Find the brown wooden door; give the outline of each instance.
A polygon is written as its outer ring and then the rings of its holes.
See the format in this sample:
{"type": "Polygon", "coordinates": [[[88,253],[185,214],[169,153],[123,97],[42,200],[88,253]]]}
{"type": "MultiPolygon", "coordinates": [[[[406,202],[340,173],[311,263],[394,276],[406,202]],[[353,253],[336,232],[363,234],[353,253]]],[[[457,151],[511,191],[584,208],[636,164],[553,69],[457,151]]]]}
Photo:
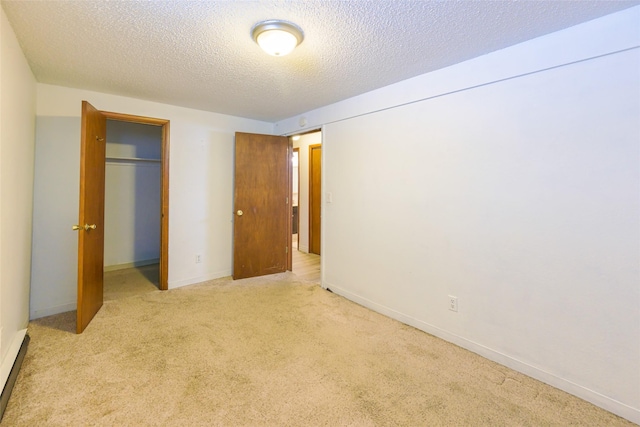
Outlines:
{"type": "Polygon", "coordinates": [[[321,255],[321,196],[322,192],[321,183],[321,155],[322,149],[320,144],[309,146],[309,181],[310,185],[309,194],[309,249],[310,253],[321,255]]]}
{"type": "Polygon", "coordinates": [[[291,166],[289,141],[287,137],[241,133],[236,133],[235,142],[234,252],[233,279],[239,279],[277,273],[286,271],[289,265],[291,234],[291,208],[289,203],[291,166]]]}
{"type": "Polygon", "coordinates": [[[87,102],[83,100],[82,107],[80,182],[78,252],[77,333],[82,333],[103,304],[103,268],[104,246],[104,202],[105,180],[106,117],[87,102]]]}

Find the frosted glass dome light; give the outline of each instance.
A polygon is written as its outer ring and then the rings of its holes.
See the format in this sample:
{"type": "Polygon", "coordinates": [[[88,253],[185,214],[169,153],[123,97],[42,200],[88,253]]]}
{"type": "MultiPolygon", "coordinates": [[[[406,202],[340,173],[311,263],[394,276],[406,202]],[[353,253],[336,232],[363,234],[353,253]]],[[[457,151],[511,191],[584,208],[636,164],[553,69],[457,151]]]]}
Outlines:
{"type": "Polygon", "coordinates": [[[283,56],[292,52],[303,40],[303,34],[301,30],[293,24],[284,21],[272,20],[261,22],[255,25],[252,30],[252,35],[255,42],[268,54],[274,56],[283,56]]]}

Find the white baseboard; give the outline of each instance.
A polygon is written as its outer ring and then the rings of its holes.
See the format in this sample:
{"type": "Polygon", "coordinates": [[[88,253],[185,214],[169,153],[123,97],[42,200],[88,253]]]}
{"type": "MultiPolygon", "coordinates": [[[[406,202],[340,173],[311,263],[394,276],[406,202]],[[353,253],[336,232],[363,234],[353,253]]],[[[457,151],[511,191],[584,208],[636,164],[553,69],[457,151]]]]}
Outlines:
{"type": "Polygon", "coordinates": [[[200,283],[216,279],[223,277],[231,276],[232,273],[231,270],[223,270],[216,272],[210,273],[206,275],[175,281],[169,281],[168,286],[169,289],[173,289],[181,287],[200,283]]]}
{"type": "Polygon", "coordinates": [[[77,301],[69,303],[52,307],[46,307],[41,309],[30,311],[30,320],[36,319],[48,316],[66,312],[76,310],[77,306],[77,301]]]}
{"type": "Polygon", "coordinates": [[[0,384],[3,390],[6,384],[23,342],[28,329],[24,329],[16,332],[12,340],[8,350],[0,365],[0,384]]]}
{"type": "Polygon", "coordinates": [[[137,261],[127,263],[119,264],[108,266],[104,266],[104,270],[105,272],[137,267],[155,264],[159,264],[159,258],[155,258],[153,259],[137,261]]]}
{"type": "Polygon", "coordinates": [[[298,250],[302,252],[309,253],[309,247],[307,246],[299,245],[298,250]]]}
{"type": "Polygon", "coordinates": [[[445,340],[531,377],[578,397],[640,425],[640,408],[634,408],[623,403],[560,377],[507,355],[434,326],[418,319],[413,318],[395,310],[372,301],[337,286],[323,281],[322,287],[368,308],[445,340]]]}

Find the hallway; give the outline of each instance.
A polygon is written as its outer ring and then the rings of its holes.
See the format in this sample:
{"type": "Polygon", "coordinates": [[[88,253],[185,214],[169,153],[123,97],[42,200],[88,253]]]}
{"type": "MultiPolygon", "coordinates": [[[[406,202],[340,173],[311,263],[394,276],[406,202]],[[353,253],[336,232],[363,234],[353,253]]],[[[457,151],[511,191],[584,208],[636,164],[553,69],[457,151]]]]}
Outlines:
{"type": "Polygon", "coordinates": [[[298,276],[302,280],[320,284],[321,279],[320,268],[320,255],[305,253],[296,249],[295,245],[293,246],[292,261],[292,272],[298,276]]]}

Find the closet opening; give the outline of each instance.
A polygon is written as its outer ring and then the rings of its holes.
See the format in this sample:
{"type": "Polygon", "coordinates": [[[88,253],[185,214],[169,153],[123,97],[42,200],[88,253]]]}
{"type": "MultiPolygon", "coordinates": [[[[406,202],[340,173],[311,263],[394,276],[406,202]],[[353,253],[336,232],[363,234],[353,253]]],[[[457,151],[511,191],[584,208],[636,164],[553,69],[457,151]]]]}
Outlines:
{"type": "Polygon", "coordinates": [[[163,126],[111,119],[107,118],[105,175],[104,258],[104,300],[118,299],[160,289],[162,289],[160,275],[162,216],[161,212],[162,194],[162,164],[163,126]]]}

